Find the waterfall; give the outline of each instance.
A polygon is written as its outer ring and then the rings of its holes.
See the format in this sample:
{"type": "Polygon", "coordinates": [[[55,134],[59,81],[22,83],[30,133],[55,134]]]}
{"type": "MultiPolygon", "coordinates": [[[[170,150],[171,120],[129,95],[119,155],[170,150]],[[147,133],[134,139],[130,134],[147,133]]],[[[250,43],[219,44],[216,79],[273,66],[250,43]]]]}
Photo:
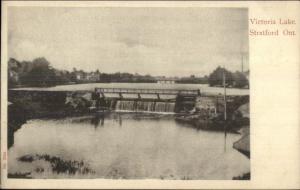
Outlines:
{"type": "Polygon", "coordinates": [[[155,112],[174,112],[175,104],[176,103],[170,102],[157,102],[155,108],[155,112]]]}
{"type": "Polygon", "coordinates": [[[151,101],[153,102],[141,101],[137,101],[137,109],[135,110],[140,111],[144,111],[153,112],[155,109],[155,102],[151,101]]]}
{"type": "Polygon", "coordinates": [[[147,112],[174,112],[175,104],[174,102],[161,102],[149,101],[145,101],[123,100],[118,100],[116,104],[116,110],[119,111],[128,111],[147,112]]]}
{"type": "Polygon", "coordinates": [[[175,102],[167,102],[166,105],[166,112],[174,112],[175,110],[175,102]]]}
{"type": "Polygon", "coordinates": [[[135,109],[135,103],[134,101],[120,100],[121,101],[117,101],[116,108],[116,110],[121,110],[134,111],[135,109]]]}

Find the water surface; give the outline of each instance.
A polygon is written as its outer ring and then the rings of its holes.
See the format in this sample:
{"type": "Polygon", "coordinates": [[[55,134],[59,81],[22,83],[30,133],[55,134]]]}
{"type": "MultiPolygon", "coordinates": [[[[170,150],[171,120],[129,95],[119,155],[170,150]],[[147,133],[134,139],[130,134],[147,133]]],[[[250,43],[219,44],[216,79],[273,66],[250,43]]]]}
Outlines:
{"type": "MultiPolygon", "coordinates": [[[[200,89],[202,93],[213,94],[223,94],[224,90],[223,88],[219,87],[210,87],[206,84],[169,84],[149,83],[91,83],[87,84],[81,84],[65,85],[61,85],[53,87],[45,88],[17,88],[20,90],[37,90],[58,91],[64,91],[85,90],[93,90],[97,87],[98,88],[127,88],[148,89],[171,89],[192,90],[192,89],[196,90],[200,89]]],[[[249,95],[249,89],[244,89],[228,88],[227,91],[227,95],[249,95]]]]}
{"type": "Polygon", "coordinates": [[[30,173],[30,177],[37,178],[111,178],[134,179],[156,178],[161,179],[229,179],[250,171],[250,160],[232,148],[232,143],[241,137],[237,134],[227,134],[225,145],[224,133],[198,130],[188,125],[178,123],[174,120],[173,115],[124,113],[112,113],[106,115],[64,118],[56,120],[51,119],[31,120],[22,126],[15,134],[15,141],[13,147],[9,149],[9,173],[30,173]],[[74,174],[66,172],[59,172],[53,171],[53,164],[58,160],[73,161],[74,165],[82,162],[84,167],[90,169],[91,172],[81,172],[82,168],[74,174]],[[34,161],[20,161],[21,156],[36,157],[34,161]],[[48,161],[45,159],[45,155],[48,155],[48,161]],[[53,163],[49,162],[50,157],[53,163]]]}

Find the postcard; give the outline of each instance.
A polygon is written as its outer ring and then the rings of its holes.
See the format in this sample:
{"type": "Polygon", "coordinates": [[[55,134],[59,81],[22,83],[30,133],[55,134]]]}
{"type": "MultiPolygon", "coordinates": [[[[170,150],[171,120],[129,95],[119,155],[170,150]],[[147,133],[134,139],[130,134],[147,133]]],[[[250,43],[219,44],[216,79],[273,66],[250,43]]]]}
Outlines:
{"type": "Polygon", "coordinates": [[[229,2],[159,1],[140,2],[132,1],[113,2],[97,1],[2,1],[1,82],[1,187],[6,188],[140,188],[180,188],[185,189],[218,188],[300,188],[299,147],[300,143],[299,122],[299,38],[299,2],[229,2]]]}

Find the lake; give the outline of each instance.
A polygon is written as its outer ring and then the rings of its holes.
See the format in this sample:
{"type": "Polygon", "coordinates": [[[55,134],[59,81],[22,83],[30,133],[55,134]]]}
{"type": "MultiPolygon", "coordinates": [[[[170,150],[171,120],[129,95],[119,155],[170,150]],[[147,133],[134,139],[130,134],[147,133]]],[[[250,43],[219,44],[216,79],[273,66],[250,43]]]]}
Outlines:
{"type": "MultiPolygon", "coordinates": [[[[171,89],[192,90],[196,90],[200,89],[202,93],[211,94],[222,94],[224,93],[224,89],[220,87],[211,87],[206,84],[170,84],[148,83],[89,83],[87,84],[79,84],[65,85],[61,85],[53,87],[43,88],[18,88],[18,90],[31,90],[52,91],[62,91],[89,90],[93,91],[96,87],[99,88],[127,88],[148,89],[171,89]]],[[[249,89],[245,89],[227,88],[227,95],[249,95],[249,89]]]]}
{"type": "MultiPolygon", "coordinates": [[[[148,178],[163,179],[227,179],[231,180],[234,176],[238,176],[250,171],[250,160],[239,152],[232,148],[233,143],[242,137],[238,134],[227,134],[226,139],[223,132],[207,131],[196,129],[187,124],[177,123],[172,114],[128,113],[108,113],[104,115],[92,115],[77,117],[69,117],[62,119],[37,119],[27,121],[15,134],[14,145],[9,149],[8,172],[12,174],[28,173],[27,177],[38,178],[87,178],[142,179],[148,178]]],[[[94,87],[98,84],[89,85],[78,85],[82,87],[94,87]]],[[[68,88],[73,86],[64,86],[68,88]]]]}

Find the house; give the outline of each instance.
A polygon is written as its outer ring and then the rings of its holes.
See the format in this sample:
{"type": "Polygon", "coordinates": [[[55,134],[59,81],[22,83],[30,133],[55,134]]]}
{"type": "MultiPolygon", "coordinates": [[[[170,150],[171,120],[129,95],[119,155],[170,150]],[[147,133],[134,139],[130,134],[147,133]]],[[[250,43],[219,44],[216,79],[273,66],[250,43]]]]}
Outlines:
{"type": "Polygon", "coordinates": [[[157,83],[162,84],[173,84],[177,81],[176,80],[175,78],[171,78],[159,77],[160,78],[156,78],[157,82],[157,83]]]}
{"type": "Polygon", "coordinates": [[[96,82],[100,80],[100,73],[94,72],[86,73],[83,71],[76,71],[75,74],[76,80],[79,81],[92,82],[96,82]]]}
{"type": "Polygon", "coordinates": [[[85,80],[86,76],[86,74],[82,71],[77,71],[75,72],[76,80],[81,81],[85,80]]]}
{"type": "Polygon", "coordinates": [[[89,72],[86,76],[86,80],[94,82],[96,82],[100,80],[100,73],[92,72],[90,74],[89,72]]]}
{"type": "Polygon", "coordinates": [[[18,82],[19,80],[19,74],[16,72],[12,70],[10,70],[9,73],[9,78],[13,80],[14,82],[18,82]]]}

